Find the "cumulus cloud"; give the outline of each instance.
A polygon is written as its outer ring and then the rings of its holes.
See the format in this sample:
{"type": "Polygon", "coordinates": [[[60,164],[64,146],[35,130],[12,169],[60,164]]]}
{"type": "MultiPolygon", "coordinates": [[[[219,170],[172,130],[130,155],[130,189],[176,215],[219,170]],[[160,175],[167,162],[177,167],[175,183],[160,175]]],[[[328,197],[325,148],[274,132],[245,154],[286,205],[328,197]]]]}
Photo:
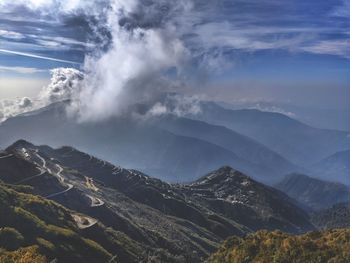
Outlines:
{"type": "Polygon", "coordinates": [[[9,118],[17,115],[23,113],[27,112],[33,109],[33,101],[29,98],[25,97],[23,98],[19,98],[11,100],[0,100],[0,122],[1,122],[9,118]]]}
{"type": "MultiPolygon", "coordinates": [[[[188,51],[177,30],[177,25],[180,17],[191,11],[193,5],[191,1],[178,0],[171,2],[163,0],[140,1],[134,0],[84,1],[59,1],[53,0],[43,1],[20,0],[15,4],[22,4],[28,8],[48,12],[52,11],[64,13],[83,13],[87,15],[94,14],[100,18],[95,25],[91,25],[93,32],[101,32],[97,29],[101,27],[107,28],[110,36],[107,49],[96,47],[96,50],[85,57],[85,62],[82,68],[84,76],[75,81],[77,73],[73,70],[63,70],[53,71],[52,84],[38,96],[43,101],[55,101],[67,97],[72,98],[72,104],[69,110],[82,121],[95,121],[126,113],[132,109],[135,109],[134,105],[147,104],[157,104],[157,99],[161,94],[174,88],[177,84],[169,75],[178,73],[187,59],[188,51]]],[[[12,4],[8,1],[5,1],[10,8],[12,4]]]]}
{"type": "Polygon", "coordinates": [[[106,13],[106,22],[112,37],[112,42],[107,52],[94,54],[86,58],[84,68],[86,75],[82,90],[78,97],[79,105],[77,109],[80,120],[98,120],[125,113],[134,105],[152,103],[159,92],[163,92],[174,86],[173,82],[165,77],[168,70],[178,71],[186,59],[187,51],[185,46],[176,31],[174,16],[178,13],[185,13],[191,9],[191,5],[182,0],[171,3],[167,1],[158,0],[150,1],[146,4],[140,1],[111,1],[110,9],[106,13]]]}
{"type": "Polygon", "coordinates": [[[44,87],[37,98],[28,98],[28,97],[12,99],[0,100],[0,122],[17,115],[31,111],[42,108],[56,102],[58,102],[72,99],[76,96],[75,94],[79,93],[83,77],[83,73],[75,69],[69,68],[59,68],[51,70],[51,81],[49,85],[44,87]]]}
{"type": "Polygon", "coordinates": [[[57,68],[52,70],[51,71],[51,82],[47,87],[43,88],[39,95],[38,100],[42,102],[44,106],[48,105],[52,103],[71,99],[76,97],[76,96],[81,90],[83,77],[83,73],[78,70],[71,68],[57,68]]]}
{"type": "MultiPolygon", "coordinates": [[[[187,102],[184,98],[172,100],[177,105],[172,107],[160,100],[162,93],[173,91],[179,86],[186,86],[182,80],[186,80],[186,75],[196,71],[188,68],[194,65],[201,70],[222,69],[226,64],[230,67],[230,56],[226,55],[233,50],[244,50],[250,52],[260,50],[271,50],[278,49],[327,54],[337,49],[339,54],[346,55],[348,46],[347,41],[336,44],[321,43],[317,40],[324,30],[317,30],[316,26],[309,28],[298,25],[290,26],[288,20],[295,14],[290,13],[287,20],[278,12],[272,13],[272,10],[285,11],[285,7],[293,10],[291,3],[282,4],[278,1],[248,1],[248,5],[240,1],[209,1],[210,3],[198,0],[150,0],[146,1],[136,0],[96,0],[92,1],[76,0],[20,0],[16,1],[2,0],[0,4],[2,8],[11,8],[22,5],[41,14],[57,17],[77,16],[89,17],[89,26],[91,27],[92,39],[100,39],[100,45],[86,44],[94,50],[86,55],[84,64],[81,68],[83,73],[70,69],[54,71],[51,85],[39,95],[44,104],[70,98],[72,103],[68,110],[81,121],[97,121],[135,111],[142,111],[138,105],[146,105],[151,114],[158,115],[169,111],[180,116],[185,111],[195,112],[199,109],[193,101],[187,102]],[[272,27],[268,22],[281,22],[279,26],[272,27]],[[268,17],[273,17],[277,21],[270,21],[268,17]],[[236,9],[242,12],[231,12],[236,9]]],[[[85,46],[81,42],[67,38],[41,37],[38,41],[53,45],[73,45],[85,46]]],[[[52,58],[34,56],[28,53],[0,50],[8,53],[46,59],[52,58]]]]}
{"type": "Polygon", "coordinates": [[[151,107],[149,111],[147,111],[146,117],[155,117],[167,114],[171,114],[180,117],[185,116],[196,115],[201,112],[201,106],[200,106],[202,99],[197,96],[186,96],[178,94],[166,94],[165,98],[160,101],[156,103],[151,107]]]}

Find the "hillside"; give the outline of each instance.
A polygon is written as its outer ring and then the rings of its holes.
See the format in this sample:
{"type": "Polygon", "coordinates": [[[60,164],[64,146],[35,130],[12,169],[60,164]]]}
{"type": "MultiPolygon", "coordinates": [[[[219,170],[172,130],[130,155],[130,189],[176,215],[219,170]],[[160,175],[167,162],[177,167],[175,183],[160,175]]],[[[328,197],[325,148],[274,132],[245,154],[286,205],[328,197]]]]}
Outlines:
{"type": "MultiPolygon", "coordinates": [[[[83,257],[85,262],[106,262],[112,259],[114,254],[118,252],[119,259],[131,262],[138,262],[139,258],[134,255],[143,248],[135,243],[131,243],[125,236],[115,231],[106,229],[103,225],[94,223],[89,230],[83,231],[85,225],[89,225],[93,219],[81,214],[76,213],[65,208],[52,201],[31,194],[20,192],[24,189],[7,185],[0,183],[0,211],[2,216],[0,218],[0,261],[5,263],[9,262],[50,262],[55,259],[59,262],[81,262],[83,257]],[[82,220],[82,226],[79,226],[78,217],[82,220]]],[[[27,192],[30,189],[24,188],[27,192]]],[[[117,262],[113,260],[110,262],[117,262]]]]}
{"type": "Polygon", "coordinates": [[[333,205],[339,203],[350,201],[350,188],[347,186],[340,183],[325,181],[300,174],[292,174],[285,177],[282,181],[278,183],[275,187],[288,195],[309,209],[318,210],[331,207],[333,205]]]}
{"type": "MultiPolygon", "coordinates": [[[[192,183],[171,185],[149,177],[134,170],[130,172],[126,169],[118,168],[110,164],[96,160],[92,162],[89,156],[74,149],[61,148],[53,151],[50,153],[64,164],[105,184],[117,189],[138,202],[142,202],[157,209],[164,210],[169,204],[176,205],[179,209],[170,209],[169,213],[179,216],[191,216],[188,209],[189,203],[197,210],[201,210],[206,213],[225,214],[221,211],[215,211],[217,207],[210,204],[215,201],[216,205],[223,206],[232,211],[225,217],[230,219],[235,210],[244,207],[249,210],[256,207],[255,202],[259,199],[258,194],[265,195],[259,201],[263,208],[252,213],[250,216],[257,219],[253,228],[262,228],[267,226],[265,220],[271,219],[271,223],[269,227],[286,227],[285,231],[298,232],[304,228],[309,229],[313,227],[308,224],[307,216],[290,201],[287,196],[269,187],[259,183],[245,175],[229,167],[223,167],[211,173],[192,183]],[[232,195],[235,190],[242,195],[237,195],[237,201],[223,199],[219,196],[211,195],[207,196],[206,193],[214,193],[220,192],[227,195],[232,195]],[[291,205],[297,213],[293,218],[289,215],[278,216],[278,209],[285,210],[291,210],[291,205]],[[263,210],[270,210],[273,212],[265,218],[263,210]],[[279,220],[292,222],[293,228],[288,230],[289,223],[285,222],[279,222],[279,220]],[[242,184],[242,180],[249,181],[250,186],[242,184]],[[302,221],[296,223],[291,221],[297,218],[302,221]],[[113,176],[117,168],[119,177],[113,176]],[[216,178],[219,180],[209,180],[205,178],[216,178]],[[165,197],[165,203],[170,203],[165,205],[162,201],[165,197]],[[221,186],[225,189],[214,189],[221,186]],[[188,212],[182,215],[183,209],[188,212]],[[302,228],[298,230],[295,226],[297,225],[302,228]],[[163,198],[155,198],[161,194],[163,198]],[[249,195],[250,203],[246,202],[249,195]],[[169,202],[169,199],[176,199],[169,202]],[[214,211],[207,211],[208,208],[214,211]],[[250,198],[256,198],[252,201],[250,198]],[[277,207],[269,207],[275,205],[277,207]],[[62,151],[65,152],[62,156],[62,151]]],[[[247,222],[243,220],[237,222],[241,225],[247,226],[247,222]]]]}
{"type": "Polygon", "coordinates": [[[330,262],[345,263],[350,261],[350,229],[342,229],[340,230],[333,230],[322,232],[313,232],[299,236],[293,236],[278,231],[274,232],[260,231],[254,234],[249,235],[245,238],[233,237],[224,242],[220,249],[207,260],[206,263],[264,263],[277,262],[290,263],[323,262],[330,262]]]}
{"type": "Polygon", "coordinates": [[[239,222],[247,226],[254,231],[261,229],[279,229],[288,232],[295,232],[295,226],[302,226],[297,232],[304,232],[304,229],[312,230],[314,227],[307,223],[308,218],[307,214],[296,206],[292,200],[280,191],[257,182],[243,174],[229,167],[223,167],[201,178],[190,185],[191,195],[195,197],[198,202],[202,202],[203,198],[207,202],[206,206],[210,206],[215,212],[234,218],[239,222]]]}
{"type": "Polygon", "coordinates": [[[315,225],[316,226],[321,229],[344,228],[350,228],[350,204],[349,202],[347,203],[343,203],[337,204],[327,209],[326,209],[313,213],[311,217],[312,221],[315,225]]]}
{"type": "Polygon", "coordinates": [[[132,243],[139,247],[134,254],[139,258],[152,256],[171,262],[200,262],[209,256],[223,240],[232,235],[242,236],[253,231],[261,229],[280,230],[293,233],[301,233],[314,229],[307,214],[299,208],[283,193],[257,182],[245,175],[228,167],[224,167],[207,175],[192,183],[184,184],[170,184],[148,176],[136,170],[122,168],[70,147],[63,147],[56,149],[46,146],[36,146],[26,141],[21,140],[7,148],[0,163],[0,171],[2,166],[9,170],[16,167],[16,163],[21,161],[27,166],[35,166],[37,174],[21,172],[14,172],[14,177],[10,178],[0,172],[0,177],[4,182],[30,187],[30,193],[40,195],[57,202],[78,214],[84,214],[101,224],[119,233],[132,243]]]}
{"type": "MultiPolygon", "coordinates": [[[[55,201],[76,212],[85,214],[114,230],[122,234],[134,244],[142,244],[141,249],[132,249],[139,259],[149,255],[162,258],[163,253],[169,262],[184,262],[183,256],[197,262],[207,257],[215,248],[222,239],[215,232],[210,232],[204,228],[180,217],[172,217],[150,207],[134,201],[121,192],[113,189],[113,184],[109,187],[96,179],[64,165],[56,159],[45,154],[50,148],[46,146],[39,148],[25,141],[20,141],[6,149],[13,154],[10,158],[22,159],[26,155],[26,162],[35,163],[48,174],[29,176],[22,174],[23,178],[20,183],[32,187],[32,192],[55,201]]],[[[108,175],[111,179],[118,178],[125,180],[124,188],[132,187],[138,175],[123,169],[119,169],[120,176],[111,173],[119,171],[114,168],[108,175]]],[[[225,225],[225,230],[232,234],[243,233],[231,224],[225,225]]],[[[91,156],[91,163],[97,162],[97,164],[102,166],[106,163],[91,156]]],[[[200,215],[200,219],[204,218],[197,210],[190,207],[195,215],[200,215]]],[[[62,149],[72,151],[72,148],[66,147],[62,149]]],[[[83,154],[89,161],[90,155],[83,154]]],[[[62,153],[62,158],[69,155],[62,153]]],[[[73,160],[78,164],[79,160],[73,160]]]]}
{"type": "Polygon", "coordinates": [[[350,186],[350,150],[345,151],[341,151],[334,154],[312,165],[310,168],[319,176],[323,178],[331,178],[334,180],[340,181],[350,186]]]}
{"type": "Polygon", "coordinates": [[[281,175],[291,172],[295,172],[302,169],[297,167],[280,155],[261,144],[247,137],[222,126],[212,125],[205,122],[184,118],[172,116],[163,116],[163,117],[155,119],[154,122],[157,126],[178,135],[194,138],[197,138],[212,143],[232,152],[244,160],[250,161],[246,164],[250,167],[242,167],[241,171],[249,172],[255,169],[255,171],[253,175],[258,174],[257,179],[270,184],[280,180],[281,175]]]}

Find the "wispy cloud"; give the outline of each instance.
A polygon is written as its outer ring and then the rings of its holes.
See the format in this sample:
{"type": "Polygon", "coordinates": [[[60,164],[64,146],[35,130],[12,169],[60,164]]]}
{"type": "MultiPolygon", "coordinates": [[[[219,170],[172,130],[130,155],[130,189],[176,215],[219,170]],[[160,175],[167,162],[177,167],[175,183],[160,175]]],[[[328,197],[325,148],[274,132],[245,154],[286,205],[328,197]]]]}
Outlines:
{"type": "Polygon", "coordinates": [[[0,66],[0,72],[12,72],[22,74],[32,74],[46,72],[49,70],[43,69],[41,69],[29,67],[16,67],[4,66],[0,66]]]}
{"type": "Polygon", "coordinates": [[[26,37],[22,34],[17,32],[5,30],[1,30],[0,28],[0,37],[2,37],[10,39],[15,39],[17,40],[25,38],[26,37]]]}
{"type": "Polygon", "coordinates": [[[196,45],[200,45],[208,49],[219,47],[245,50],[254,51],[254,50],[277,49],[295,49],[305,42],[312,40],[317,39],[317,33],[321,30],[316,28],[277,27],[271,27],[251,25],[243,28],[227,22],[223,22],[219,23],[215,22],[200,25],[195,27],[195,34],[193,37],[192,41],[195,41],[196,45]]]}
{"type": "Polygon", "coordinates": [[[349,18],[350,16],[350,0],[343,0],[341,5],[335,8],[331,14],[331,15],[339,17],[349,18]]]}
{"type": "Polygon", "coordinates": [[[326,40],[317,42],[312,45],[301,48],[307,52],[318,54],[324,54],[341,56],[346,58],[350,58],[350,39],[348,40],[326,40]]]}
{"type": "MultiPolygon", "coordinates": [[[[330,17],[342,17],[348,20],[350,11],[350,0],[344,0],[339,2],[317,1],[316,0],[283,2],[275,0],[217,0],[206,3],[200,0],[178,1],[174,4],[161,0],[150,0],[150,5],[160,9],[164,6],[163,14],[144,14],[141,9],[136,11],[140,13],[139,17],[130,17],[129,21],[122,22],[131,24],[138,22],[140,26],[149,25],[162,27],[165,21],[172,21],[176,29],[178,37],[186,43],[190,49],[195,50],[194,54],[203,58],[203,64],[217,68],[217,63],[225,63],[223,54],[231,50],[237,50],[241,52],[252,52],[262,50],[272,50],[277,49],[295,52],[309,52],[315,54],[331,54],[331,49],[321,48],[320,42],[325,41],[342,40],[349,37],[347,23],[340,24],[333,21],[330,17]],[[182,13],[168,6],[191,6],[191,12],[182,13]]],[[[87,41],[88,37],[86,35],[89,30],[94,34],[108,41],[108,27],[97,34],[93,32],[99,25],[103,25],[106,21],[88,21],[89,17],[96,17],[96,19],[103,17],[107,6],[118,1],[105,0],[95,1],[87,1],[49,0],[45,1],[23,0],[13,1],[5,0],[0,2],[0,6],[7,7],[6,18],[8,22],[2,20],[3,25],[15,27],[2,34],[24,44],[35,44],[47,51],[58,52],[81,52],[80,56],[94,49],[96,45],[87,41]],[[24,5],[28,8],[20,14],[29,18],[37,14],[37,19],[26,24],[18,18],[16,24],[9,14],[19,15],[15,8],[24,5]]],[[[136,6],[139,1],[119,1],[128,6],[136,6]]],[[[14,49],[9,43],[3,49],[14,49]]],[[[344,54],[344,52],[335,52],[337,56],[344,54]]],[[[34,50],[23,50],[30,53],[34,50]]]]}
{"type": "Polygon", "coordinates": [[[66,60],[59,59],[50,57],[44,56],[28,53],[15,51],[3,49],[0,49],[0,53],[4,53],[14,55],[29,57],[33,58],[46,60],[60,62],[64,63],[73,64],[79,65],[80,63],[78,62],[66,60]]]}
{"type": "MultiPolygon", "coordinates": [[[[22,34],[26,38],[6,42],[0,49],[3,53],[53,61],[77,64],[73,61],[65,60],[68,52],[75,50],[85,61],[83,67],[86,75],[83,81],[83,87],[76,96],[83,119],[98,119],[112,116],[128,110],[132,104],[148,101],[153,103],[160,90],[177,85],[177,83],[163,81],[170,75],[187,83],[185,78],[203,74],[196,70],[204,66],[210,68],[210,73],[215,69],[223,69],[225,64],[232,61],[232,54],[242,57],[264,54],[273,55],[281,50],[304,54],[305,53],[348,57],[349,28],[347,23],[338,23],[347,17],[339,12],[338,8],[346,7],[348,1],[337,7],[341,1],[296,0],[292,1],[268,0],[215,0],[211,1],[193,0],[178,0],[174,1],[162,0],[93,0],[89,1],[49,0],[45,1],[25,0],[0,0],[0,4],[6,2],[12,13],[16,13],[16,7],[21,8],[25,7],[21,15],[30,17],[38,16],[39,20],[25,24],[24,19],[17,22],[0,23],[4,29],[22,34]],[[96,40],[96,47],[87,41],[92,36],[105,44],[102,49],[96,40]],[[45,20],[56,21],[55,25],[41,22],[45,20]],[[183,76],[181,72],[190,72],[191,76],[183,76]],[[90,47],[95,52],[87,52],[90,47]],[[21,44],[24,49],[18,48],[21,44]]],[[[154,112],[162,112],[164,108],[156,107],[154,112]]]]}

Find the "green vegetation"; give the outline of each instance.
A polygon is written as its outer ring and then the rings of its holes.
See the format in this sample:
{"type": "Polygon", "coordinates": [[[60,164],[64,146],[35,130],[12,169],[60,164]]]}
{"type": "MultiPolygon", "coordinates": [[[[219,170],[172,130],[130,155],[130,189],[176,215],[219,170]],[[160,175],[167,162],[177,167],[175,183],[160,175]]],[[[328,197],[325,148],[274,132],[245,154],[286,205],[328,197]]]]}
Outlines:
{"type": "Polygon", "coordinates": [[[224,242],[220,249],[207,260],[206,263],[346,263],[350,262],[350,229],[341,229],[337,230],[331,230],[323,232],[311,232],[307,234],[296,236],[286,234],[279,231],[272,232],[262,231],[249,235],[244,238],[233,237],[224,242]]]}
{"type": "Polygon", "coordinates": [[[106,227],[99,223],[86,230],[79,229],[71,214],[76,213],[54,202],[38,196],[26,193],[28,189],[24,187],[14,187],[0,183],[0,263],[30,263],[63,262],[76,263],[81,262],[88,263],[103,262],[158,263],[165,262],[169,263],[186,262],[186,259],[182,256],[171,255],[168,251],[144,245],[132,239],[122,232],[106,227]],[[25,193],[19,191],[24,189],[25,193]]]}
{"type": "Polygon", "coordinates": [[[44,256],[40,254],[38,246],[29,246],[31,247],[21,248],[15,251],[6,251],[0,248],[0,262],[5,263],[34,263],[32,262],[39,263],[44,263],[48,262],[47,258],[44,256]]]}
{"type": "Polygon", "coordinates": [[[60,262],[82,262],[83,257],[85,262],[106,262],[113,256],[95,242],[80,235],[74,221],[70,215],[70,211],[59,205],[54,202],[32,195],[18,192],[5,186],[0,184],[0,262],[46,262],[56,259],[60,262]]]}
{"type": "Polygon", "coordinates": [[[24,242],[24,238],[16,229],[7,227],[3,227],[5,228],[0,228],[0,247],[10,250],[15,250],[19,248],[23,243],[24,242]]]}

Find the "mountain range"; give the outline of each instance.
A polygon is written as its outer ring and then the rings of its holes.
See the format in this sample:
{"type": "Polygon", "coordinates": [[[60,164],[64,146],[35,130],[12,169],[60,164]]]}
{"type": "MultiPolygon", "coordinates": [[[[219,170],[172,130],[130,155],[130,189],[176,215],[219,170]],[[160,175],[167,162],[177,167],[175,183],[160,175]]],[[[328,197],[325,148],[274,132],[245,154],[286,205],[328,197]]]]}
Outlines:
{"type": "Polygon", "coordinates": [[[277,182],[283,175],[300,169],[280,155],[252,139],[223,127],[185,118],[168,116],[144,120],[119,117],[102,122],[94,123],[80,123],[67,117],[65,109],[66,103],[56,103],[45,108],[9,119],[0,125],[0,146],[5,147],[12,142],[22,138],[32,141],[38,144],[50,144],[56,147],[64,145],[71,145],[93,154],[112,163],[117,163],[125,167],[133,168],[171,182],[182,182],[191,181],[208,172],[225,165],[229,165],[258,179],[265,182],[277,182]]]}
{"type": "Polygon", "coordinates": [[[348,109],[337,109],[326,107],[329,105],[323,105],[323,107],[302,106],[298,105],[294,105],[291,103],[286,103],[261,101],[249,102],[250,101],[243,102],[239,102],[234,102],[229,103],[221,102],[216,102],[225,108],[230,109],[236,110],[247,109],[256,109],[261,111],[270,112],[277,112],[291,117],[309,125],[318,128],[328,129],[332,129],[344,131],[350,131],[350,120],[349,122],[350,110],[348,109]]]}
{"type": "MultiPolygon", "coordinates": [[[[16,116],[0,124],[0,147],[5,147],[14,141],[23,138],[38,144],[48,144],[58,147],[65,145],[76,147],[110,162],[119,164],[124,167],[136,169],[169,182],[189,182],[210,171],[226,165],[234,167],[238,170],[250,175],[257,180],[269,184],[274,184],[280,181],[286,174],[294,172],[316,174],[320,166],[314,164],[321,160],[342,150],[350,148],[350,138],[346,132],[318,129],[308,126],[281,114],[265,112],[254,110],[231,110],[225,109],[214,103],[201,102],[201,112],[195,115],[178,116],[167,114],[159,116],[131,118],[121,116],[94,123],[79,122],[67,116],[65,108],[68,101],[53,104],[39,110],[16,116]]],[[[333,174],[333,180],[347,182],[347,178],[333,174]]]]}
{"type": "Polygon", "coordinates": [[[7,228],[4,235],[9,235],[19,241],[16,247],[7,251],[4,255],[10,258],[29,250],[33,257],[40,258],[66,260],[70,253],[75,253],[76,257],[69,258],[69,262],[78,262],[84,250],[84,242],[94,249],[90,250],[89,262],[105,262],[106,257],[114,262],[162,262],[201,262],[219,246],[220,242],[231,235],[241,236],[260,229],[280,230],[292,233],[301,233],[315,229],[306,213],[296,205],[288,196],[277,190],[262,184],[243,174],[229,167],[223,167],[192,182],[184,184],[170,184],[154,178],[136,170],[122,168],[71,147],[66,146],[55,149],[48,146],[36,146],[21,139],[0,153],[0,175],[4,214],[9,215],[0,220],[2,229],[7,228]],[[29,235],[26,231],[31,224],[33,229],[29,235]],[[25,224],[21,225],[21,218],[26,218],[25,224]],[[56,246],[57,239],[60,244],[68,244],[56,246]]]}
{"type": "Polygon", "coordinates": [[[337,152],[350,149],[350,137],[348,132],[315,128],[300,122],[283,114],[271,112],[265,112],[253,109],[235,110],[225,109],[214,103],[202,103],[202,112],[191,117],[197,119],[213,124],[220,125],[247,136],[264,145],[270,149],[281,155],[293,163],[299,166],[308,168],[315,163],[337,152]]]}

